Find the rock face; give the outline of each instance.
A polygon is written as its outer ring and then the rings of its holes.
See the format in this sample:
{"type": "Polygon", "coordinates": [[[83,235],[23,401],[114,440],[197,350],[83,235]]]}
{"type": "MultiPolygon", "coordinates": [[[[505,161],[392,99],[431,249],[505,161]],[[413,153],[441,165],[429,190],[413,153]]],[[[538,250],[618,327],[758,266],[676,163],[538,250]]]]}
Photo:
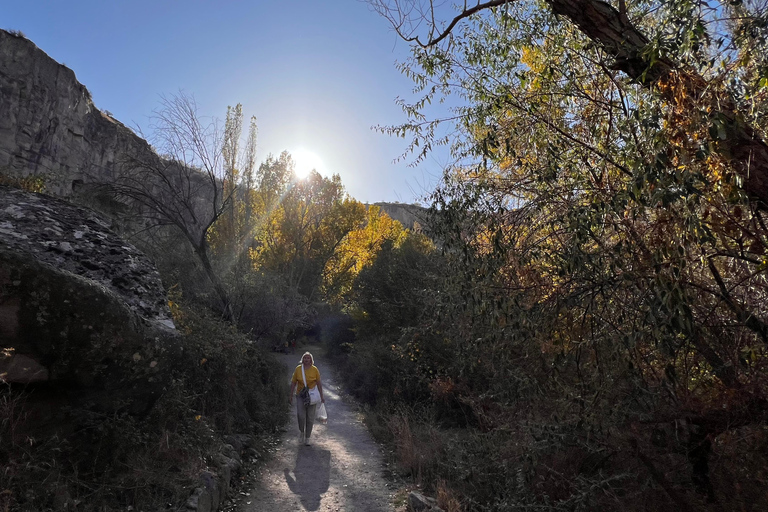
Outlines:
{"type": "Polygon", "coordinates": [[[162,380],[158,374],[174,345],[175,331],[159,276],[151,261],[135,248],[115,235],[92,211],[46,196],[0,186],[0,379],[14,383],[48,382],[70,390],[102,409],[114,409],[118,401],[134,411],[150,406],[162,380]]]}
{"type": "Polygon", "coordinates": [[[413,230],[417,224],[423,228],[426,223],[426,209],[421,206],[413,204],[380,202],[373,205],[380,207],[382,212],[386,213],[389,217],[400,222],[405,228],[413,230]]]}
{"type": "Polygon", "coordinates": [[[149,160],[158,158],[146,142],[108,114],[96,108],[87,89],[78,82],[73,71],[53,60],[33,43],[23,37],[0,29],[0,173],[19,178],[35,176],[44,178],[47,192],[58,197],[68,197],[79,193],[79,188],[88,183],[110,181],[113,177],[121,155],[129,154],[149,160]]]}

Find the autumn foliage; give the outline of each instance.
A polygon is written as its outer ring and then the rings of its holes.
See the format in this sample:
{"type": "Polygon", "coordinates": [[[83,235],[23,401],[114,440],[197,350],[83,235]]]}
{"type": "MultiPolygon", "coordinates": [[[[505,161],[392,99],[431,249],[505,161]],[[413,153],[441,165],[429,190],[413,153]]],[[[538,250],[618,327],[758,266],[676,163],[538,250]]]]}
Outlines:
{"type": "MultiPolygon", "coordinates": [[[[585,28],[588,20],[618,20],[621,13],[601,2],[554,1],[543,4],[513,2],[463,18],[445,38],[429,16],[422,21],[437,30],[414,46],[414,58],[402,67],[423,95],[404,107],[412,122],[389,130],[394,134],[414,136],[414,149],[439,143],[439,126],[456,121],[452,149],[458,160],[432,195],[431,231],[440,251],[421,260],[438,259],[408,296],[417,297],[418,320],[409,315],[396,335],[376,332],[397,362],[382,370],[374,402],[387,411],[404,470],[429,488],[447,490],[468,510],[754,510],[766,508],[768,389],[766,346],[768,342],[768,232],[762,178],[768,172],[761,157],[765,142],[765,61],[753,48],[765,48],[765,6],[759,3],[720,4],[717,9],[677,2],[629,5],[625,42],[609,39],[616,25],[585,28]],[[426,107],[447,96],[457,105],[446,120],[425,121],[426,107]]],[[[400,4],[374,2],[402,33],[421,26],[403,22],[416,11],[399,10],[400,4]]],[[[382,305],[371,287],[363,289],[363,326],[382,305]]]]}

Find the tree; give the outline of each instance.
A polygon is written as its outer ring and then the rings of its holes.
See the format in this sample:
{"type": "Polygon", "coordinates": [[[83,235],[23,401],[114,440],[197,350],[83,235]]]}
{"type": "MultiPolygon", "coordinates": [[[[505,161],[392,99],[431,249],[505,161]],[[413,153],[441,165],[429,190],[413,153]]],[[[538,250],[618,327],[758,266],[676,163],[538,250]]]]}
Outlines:
{"type": "Polygon", "coordinates": [[[378,249],[370,257],[370,261],[360,269],[352,286],[351,301],[353,308],[359,309],[358,316],[365,318],[364,329],[369,335],[390,334],[388,341],[399,341],[402,331],[419,325],[420,314],[428,309],[427,305],[434,302],[441,284],[440,258],[432,241],[420,232],[396,231],[390,236],[380,237],[375,243],[378,249]]]}
{"type": "Polygon", "coordinates": [[[283,151],[276,159],[273,155],[268,155],[266,159],[259,167],[255,178],[259,207],[258,214],[265,218],[269,216],[279,204],[281,199],[287,191],[294,177],[294,170],[295,164],[287,151],[283,151]]]}
{"type": "Polygon", "coordinates": [[[347,300],[357,277],[362,270],[373,263],[385,243],[389,242],[397,244],[406,236],[402,225],[398,221],[394,221],[377,206],[369,205],[366,212],[366,220],[364,226],[351,230],[338,245],[332,255],[326,262],[322,278],[322,288],[323,294],[328,302],[339,304],[347,300]]]}
{"type": "MultiPolygon", "coordinates": [[[[436,16],[425,20],[433,32],[413,46],[413,57],[403,68],[424,95],[405,109],[411,121],[390,131],[399,135],[411,133],[421,149],[434,143],[434,122],[426,120],[425,107],[453,93],[464,102],[453,110],[457,133],[452,148],[463,165],[447,170],[433,197],[434,230],[447,259],[447,272],[435,310],[403,344],[435,374],[453,378],[450,387],[438,376],[430,380],[436,399],[448,397],[471,408],[463,412],[478,429],[534,439],[522,453],[509,442],[493,449],[521,462],[510,470],[532,475],[513,494],[486,486],[475,476],[456,487],[500,492],[491,502],[570,509],[648,508],[703,509],[715,502],[755,504],[744,488],[761,485],[759,477],[737,468],[765,466],[765,457],[750,458],[760,444],[733,442],[738,432],[758,433],[765,427],[768,408],[767,342],[768,288],[764,131],[766,118],[765,5],[757,3],[719,4],[713,9],[687,2],[642,3],[617,10],[602,2],[553,0],[546,2],[487,2],[463,10],[442,27],[436,16]],[[688,481],[677,480],[658,460],[678,461],[688,481]],[[426,342],[454,355],[442,359],[423,349],[426,342]],[[618,490],[615,500],[591,491],[597,488],[618,490]],[[671,425],[683,425],[677,438],[667,433],[671,425]],[[634,496],[630,504],[619,495],[634,496]]],[[[386,10],[403,35],[414,36],[406,22],[419,11],[386,10]]]]}
{"type": "Polygon", "coordinates": [[[254,213],[257,208],[256,187],[256,162],[255,157],[257,132],[256,121],[253,116],[250,121],[249,131],[245,146],[241,148],[243,117],[241,103],[228,108],[224,127],[222,145],[223,171],[222,190],[224,195],[231,198],[225,212],[211,228],[208,239],[211,246],[227,267],[233,267],[237,261],[247,257],[247,248],[252,238],[255,227],[254,213]]]}
{"type": "MultiPolygon", "coordinates": [[[[293,181],[276,206],[254,252],[254,259],[258,265],[283,275],[291,288],[310,298],[315,295],[321,283],[322,271],[340,243],[350,231],[362,225],[365,217],[365,210],[363,205],[347,197],[338,175],[334,175],[329,179],[314,171],[303,180],[293,181]]],[[[267,197],[276,197],[272,193],[267,197]]]]}
{"type": "Polygon", "coordinates": [[[257,128],[255,117],[250,118],[248,135],[245,141],[245,146],[241,146],[242,140],[243,117],[241,103],[233,107],[228,107],[223,133],[222,154],[224,165],[222,186],[225,194],[232,198],[223,215],[212,225],[208,235],[208,241],[214,256],[214,271],[221,277],[227,290],[235,320],[239,322],[245,309],[254,307],[255,303],[250,300],[254,286],[249,251],[260,224],[257,184],[256,151],[257,128]]]}
{"type": "Polygon", "coordinates": [[[193,96],[180,95],[163,98],[160,108],[155,111],[152,121],[153,135],[151,142],[159,155],[127,154],[118,169],[115,181],[108,185],[110,192],[136,205],[147,227],[172,226],[180,231],[193,250],[214,288],[226,316],[232,318],[231,304],[227,293],[211,262],[209,239],[212,227],[230,208],[236,190],[232,182],[235,167],[232,152],[233,134],[229,132],[236,129],[239,136],[238,119],[227,119],[228,133],[223,137],[215,121],[206,122],[199,114],[193,96]],[[225,139],[229,148],[223,148],[225,139]]]}
{"type": "MultiPolygon", "coordinates": [[[[568,18],[574,26],[599,47],[604,54],[595,61],[608,72],[614,70],[623,71],[633,81],[651,89],[673,108],[682,109],[694,108],[702,115],[698,122],[712,130],[711,141],[715,152],[723,156],[740,176],[746,193],[765,208],[768,204],[768,148],[763,135],[764,126],[750,124],[754,117],[741,109],[742,101],[766,87],[764,52],[756,48],[766,46],[764,5],[760,2],[718,2],[718,8],[704,8],[684,2],[638,2],[628,12],[626,2],[620,0],[618,10],[602,0],[546,0],[546,4],[553,14],[568,18]],[[741,55],[754,60],[753,69],[745,69],[754,82],[749,84],[739,80],[739,91],[729,91],[726,84],[710,78],[703,73],[721,71],[725,73],[737,65],[741,55]],[[649,27],[646,14],[660,7],[661,13],[658,25],[649,27]],[[630,21],[630,16],[646,26],[659,31],[650,37],[630,21]],[[720,67],[714,66],[718,58],[723,59],[720,67]],[[734,21],[730,24],[727,15],[732,13],[734,21]]],[[[487,10],[507,8],[520,0],[491,0],[468,7],[466,2],[453,17],[444,22],[437,17],[442,9],[433,0],[404,2],[384,0],[369,0],[369,4],[388,19],[403,38],[425,48],[435,48],[442,43],[448,49],[452,33],[460,22],[467,19],[477,19],[487,10]],[[417,33],[422,27],[426,27],[426,34],[417,33]]]]}

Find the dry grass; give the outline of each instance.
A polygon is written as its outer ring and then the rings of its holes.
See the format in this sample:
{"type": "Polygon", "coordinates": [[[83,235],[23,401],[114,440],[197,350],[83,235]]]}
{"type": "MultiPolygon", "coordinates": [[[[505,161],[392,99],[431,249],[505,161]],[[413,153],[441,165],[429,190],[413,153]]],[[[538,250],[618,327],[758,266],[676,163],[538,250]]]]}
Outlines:
{"type": "Polygon", "coordinates": [[[402,469],[410,475],[418,485],[428,484],[436,477],[438,465],[444,449],[444,445],[439,430],[426,422],[414,424],[412,419],[403,414],[396,414],[389,419],[388,424],[395,443],[395,450],[398,463],[402,469]]]}
{"type": "Polygon", "coordinates": [[[452,490],[449,488],[447,483],[443,480],[438,480],[436,489],[437,493],[437,503],[440,508],[447,512],[462,512],[462,508],[459,500],[452,490]]]}

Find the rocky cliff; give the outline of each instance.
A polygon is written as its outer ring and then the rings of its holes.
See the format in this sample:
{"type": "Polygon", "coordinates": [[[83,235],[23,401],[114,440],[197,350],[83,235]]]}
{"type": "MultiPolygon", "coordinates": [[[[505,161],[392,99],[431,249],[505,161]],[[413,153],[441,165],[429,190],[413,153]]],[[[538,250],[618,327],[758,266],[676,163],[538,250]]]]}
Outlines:
{"type": "Polygon", "coordinates": [[[373,204],[380,208],[382,212],[386,213],[389,217],[400,222],[405,228],[413,230],[418,227],[422,229],[426,223],[427,211],[424,207],[412,204],[379,202],[373,204]]]}
{"type": "MultiPolygon", "coordinates": [[[[93,104],[89,94],[70,69],[55,62],[26,38],[0,29],[0,410],[1,510],[89,510],[82,497],[118,501],[126,491],[138,501],[136,489],[162,489],[165,504],[176,489],[189,496],[185,481],[175,474],[195,475],[204,452],[215,451],[207,422],[192,418],[187,381],[198,395],[200,349],[176,333],[159,274],[150,259],[109,229],[119,215],[109,220],[94,211],[54,197],[7,187],[2,183],[39,177],[47,194],[96,206],[109,215],[126,206],[98,193],[100,183],[112,183],[119,171],[131,170],[126,158],[149,165],[163,163],[145,141],[93,104]],[[185,450],[199,440],[198,433],[204,434],[206,446],[196,446],[190,458],[185,450]],[[163,442],[147,442],[160,433],[163,442]],[[153,407],[159,398],[164,407],[153,407]]],[[[201,476],[202,484],[187,502],[187,510],[214,511],[229,489],[230,479],[240,466],[238,447],[216,453],[201,476]]],[[[204,195],[206,183],[191,169],[185,178],[204,195]]],[[[256,355],[242,355],[249,346],[243,341],[243,352],[237,351],[237,361],[256,361],[256,355]]],[[[244,381],[234,370],[227,377],[233,387],[244,381]]],[[[228,442],[234,445],[239,436],[229,436],[228,442]]],[[[202,373],[210,378],[208,363],[202,373]]]]}
{"type": "Polygon", "coordinates": [[[70,197],[79,193],[82,186],[95,182],[112,180],[122,154],[142,155],[146,158],[157,158],[148,143],[105,112],[95,107],[87,90],[77,79],[73,71],[55,61],[33,43],[21,36],[0,29],[0,173],[17,178],[36,176],[44,179],[47,193],[61,197],[70,197]]]}

